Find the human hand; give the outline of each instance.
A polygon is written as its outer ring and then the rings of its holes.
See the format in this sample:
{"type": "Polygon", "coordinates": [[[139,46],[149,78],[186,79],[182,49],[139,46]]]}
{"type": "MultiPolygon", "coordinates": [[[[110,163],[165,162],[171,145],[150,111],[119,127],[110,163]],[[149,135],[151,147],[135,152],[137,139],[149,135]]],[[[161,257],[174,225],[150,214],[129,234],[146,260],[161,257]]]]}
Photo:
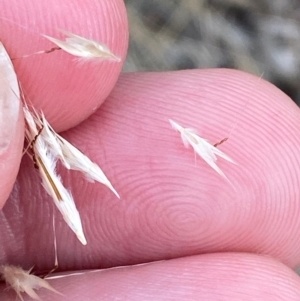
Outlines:
{"type": "MultiPolygon", "coordinates": [[[[105,186],[85,182],[78,174],[61,171],[65,185],[71,188],[83,222],[88,245],[83,247],[64,223],[41,186],[39,177],[28,157],[23,159],[18,177],[12,193],[0,215],[1,264],[18,264],[25,268],[33,266],[39,271],[51,270],[54,259],[52,216],[55,211],[59,266],[64,271],[112,267],[157,261],[146,265],[119,268],[58,279],[50,282],[64,297],[45,291],[38,292],[43,300],[100,300],[120,299],[148,300],[299,300],[300,284],[298,277],[291,269],[299,266],[299,229],[298,206],[299,194],[297,173],[299,166],[297,156],[300,140],[298,133],[299,115],[297,106],[274,86],[247,74],[230,70],[195,70],[164,73],[123,74],[106,102],[88,120],[62,134],[99,164],[122,197],[119,201],[105,186]],[[195,160],[192,151],[184,148],[177,133],[172,130],[168,122],[169,118],[198,129],[202,136],[214,143],[229,135],[229,140],[219,147],[237,162],[236,166],[220,159],[218,163],[231,182],[232,187],[199,158],[195,160]]],[[[65,104],[64,110],[74,110],[67,119],[55,118],[61,111],[52,98],[43,100],[47,116],[53,116],[51,122],[58,129],[65,129],[80,121],[76,112],[90,112],[78,97],[65,104]]],[[[16,158],[21,157],[22,147],[22,117],[12,145],[16,158]]],[[[82,98],[88,99],[96,94],[88,89],[86,79],[75,74],[73,80],[78,80],[82,98]]],[[[44,66],[52,65],[55,59],[58,66],[71,63],[72,58],[61,54],[54,58],[48,55],[50,62],[44,66]]],[[[48,91],[57,90],[46,78],[35,77],[36,81],[48,91]]],[[[102,63],[89,65],[91,77],[104,69],[102,63]]],[[[0,297],[14,301],[14,292],[1,290],[0,297]]],[[[109,45],[118,56],[125,51],[124,44],[118,49],[109,45]]],[[[114,68],[116,75],[120,69],[110,62],[104,68],[114,68]]],[[[126,35],[118,26],[111,34],[126,35]]],[[[117,2],[120,6],[117,16],[124,12],[121,1],[117,2]]],[[[24,84],[24,91],[38,89],[24,84]]],[[[93,100],[102,103],[101,94],[93,100]]],[[[103,19],[91,19],[96,25],[103,19]]],[[[39,105],[38,99],[32,99],[33,105],[39,105]]],[[[9,178],[1,168],[2,178],[9,178]]],[[[3,161],[12,154],[5,152],[3,161]]],[[[70,77],[75,72],[70,68],[70,77]]],[[[69,87],[70,96],[74,87],[69,87]]],[[[125,25],[125,13],[122,18],[125,25]]]]}

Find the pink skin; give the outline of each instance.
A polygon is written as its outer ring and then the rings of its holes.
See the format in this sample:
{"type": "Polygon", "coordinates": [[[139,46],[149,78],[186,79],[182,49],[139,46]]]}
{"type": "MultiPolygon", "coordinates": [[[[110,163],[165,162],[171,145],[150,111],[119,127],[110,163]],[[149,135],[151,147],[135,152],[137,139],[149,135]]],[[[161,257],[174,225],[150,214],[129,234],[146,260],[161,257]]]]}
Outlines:
{"type": "MultiPolygon", "coordinates": [[[[121,268],[75,277],[52,280],[51,284],[65,296],[60,296],[44,290],[38,291],[43,300],[83,300],[114,299],[135,300],[300,300],[300,281],[292,269],[300,264],[299,182],[297,174],[300,167],[297,152],[300,146],[300,137],[297,130],[300,125],[299,109],[289,98],[269,83],[247,74],[231,70],[196,70],[183,72],[122,74],[112,93],[101,107],[88,119],[63,135],[100,165],[122,197],[119,201],[104,185],[87,183],[78,173],[69,173],[60,168],[65,185],[71,189],[82,216],[88,246],[82,246],[64,222],[41,186],[39,177],[29,158],[24,158],[12,193],[0,215],[0,264],[18,264],[25,268],[35,267],[38,272],[52,269],[54,259],[52,225],[53,209],[55,213],[59,268],[65,271],[111,267],[154,261],[158,262],[132,267],[121,268]],[[170,117],[183,126],[192,126],[213,144],[228,136],[228,141],[218,147],[236,161],[236,166],[219,158],[218,163],[230,181],[229,184],[199,158],[195,158],[192,150],[184,148],[179,136],[167,122],[170,117]]],[[[34,105],[44,110],[56,129],[67,129],[84,119],[101,104],[113,86],[122,66],[115,63],[94,63],[86,67],[84,77],[78,73],[69,55],[59,52],[19,61],[15,66],[24,90],[34,105]],[[59,76],[61,72],[69,72],[55,83],[54,77],[49,81],[48,76],[59,76]],[[105,73],[108,78],[96,76],[105,73]],[[88,78],[98,78],[96,83],[88,78]]],[[[51,8],[48,0],[44,19],[38,19],[43,32],[55,34],[54,28],[63,26],[48,12],[54,10],[58,15],[69,6],[75,12],[68,14],[69,21],[64,21],[66,29],[99,36],[121,57],[125,57],[127,38],[126,15],[122,1],[97,1],[108,4],[106,8],[78,0],[76,5],[58,5],[51,8]],[[88,12],[93,30],[85,21],[88,12]],[[77,22],[72,23],[75,13],[77,22]]],[[[14,182],[22,151],[23,121],[21,115],[13,141],[6,153],[1,155],[2,191],[0,197],[3,205],[14,182]]],[[[26,40],[12,39],[10,34],[1,31],[2,41],[13,54],[25,54],[48,47],[49,43],[39,38],[30,43],[26,40]]],[[[5,15],[19,23],[26,24],[45,11],[38,0],[32,8],[31,19],[23,15],[26,11],[18,1],[12,15],[5,15]]],[[[15,293],[0,289],[0,300],[15,300],[15,293]]],[[[12,32],[16,29],[7,25],[12,32]]],[[[12,7],[11,1],[4,1],[12,7]]]]}
{"type": "MultiPolygon", "coordinates": [[[[56,46],[41,35],[44,34],[58,38],[65,37],[57,29],[62,29],[105,43],[117,55],[124,60],[126,54],[128,39],[128,28],[125,8],[122,0],[99,1],[87,0],[83,2],[79,0],[47,1],[34,0],[29,2],[16,0],[10,1],[6,0],[1,4],[0,23],[0,30],[1,40],[12,58],[17,58],[43,50],[48,50],[56,46]]],[[[13,61],[17,73],[26,97],[38,109],[42,109],[49,120],[57,130],[65,130],[76,125],[89,116],[100,106],[111,91],[116,82],[122,67],[122,63],[108,62],[98,62],[94,60],[87,63],[79,62],[71,55],[61,50],[42,55],[36,55],[21,59],[17,59],[13,61]]]]}

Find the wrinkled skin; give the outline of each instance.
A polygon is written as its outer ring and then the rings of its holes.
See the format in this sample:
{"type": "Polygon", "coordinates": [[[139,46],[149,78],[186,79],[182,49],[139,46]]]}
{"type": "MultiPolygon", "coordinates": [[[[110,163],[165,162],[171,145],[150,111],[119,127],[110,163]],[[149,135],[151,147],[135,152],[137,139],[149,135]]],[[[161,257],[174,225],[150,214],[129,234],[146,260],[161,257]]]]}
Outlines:
{"type": "MultiPolygon", "coordinates": [[[[18,112],[18,124],[7,119],[7,124],[12,128],[10,146],[1,153],[1,184],[0,203],[3,208],[0,214],[0,263],[19,265],[26,269],[34,266],[37,272],[50,271],[54,263],[53,231],[52,222],[54,211],[57,237],[59,268],[63,271],[119,267],[103,271],[50,280],[50,284],[65,296],[42,290],[38,291],[42,300],[138,300],[300,300],[300,281],[293,270],[300,265],[299,175],[300,119],[299,109],[289,98],[271,84],[247,74],[231,70],[199,70],[161,73],[123,74],[118,78],[122,64],[113,62],[76,64],[70,55],[60,51],[42,55],[14,61],[15,69],[25,93],[36,108],[43,109],[56,131],[67,130],[62,135],[87,154],[100,165],[121,196],[120,201],[104,186],[87,182],[77,173],[70,173],[59,167],[66,187],[71,188],[82,218],[88,245],[82,246],[64,222],[41,186],[39,176],[28,157],[22,158],[24,122],[22,114],[18,112]],[[186,126],[197,128],[202,136],[215,143],[228,136],[228,140],[218,147],[236,161],[235,166],[219,158],[218,163],[230,181],[230,185],[199,158],[195,158],[192,150],[184,148],[179,136],[168,124],[169,117],[186,126]],[[145,264],[130,267],[120,267],[139,263],[145,264]]],[[[126,12],[122,0],[100,1],[33,1],[15,1],[2,0],[1,39],[12,57],[17,57],[43,49],[48,49],[53,46],[36,33],[55,34],[55,28],[62,28],[103,41],[118,55],[125,60],[128,36],[126,12]]],[[[0,294],[0,300],[15,300],[15,294],[2,284],[0,294]]]]}

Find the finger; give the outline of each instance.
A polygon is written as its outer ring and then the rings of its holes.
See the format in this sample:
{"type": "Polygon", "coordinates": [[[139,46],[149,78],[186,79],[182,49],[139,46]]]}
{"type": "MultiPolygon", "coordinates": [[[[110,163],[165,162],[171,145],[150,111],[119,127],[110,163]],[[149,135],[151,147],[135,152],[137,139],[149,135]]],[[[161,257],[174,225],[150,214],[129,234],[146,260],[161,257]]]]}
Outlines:
{"type": "MultiPolygon", "coordinates": [[[[84,249],[66,225],[57,216],[58,232],[58,251],[61,269],[104,267],[136,263],[210,252],[229,251],[242,251],[268,254],[293,267],[298,266],[300,250],[298,230],[300,226],[298,207],[299,194],[297,173],[299,169],[297,150],[300,142],[298,133],[299,119],[298,108],[280,91],[268,83],[241,72],[226,70],[197,70],[181,72],[156,74],[127,74],[122,77],[107,103],[82,125],[66,133],[65,137],[98,162],[121,196],[121,202],[106,188],[99,184],[88,184],[76,173],[64,174],[64,183],[72,192],[82,217],[88,244],[84,249]],[[230,181],[231,185],[199,158],[195,158],[192,150],[184,148],[178,134],[168,125],[169,118],[198,129],[203,137],[214,143],[230,134],[227,142],[219,147],[236,161],[236,166],[220,159],[218,164],[230,181]]],[[[4,209],[0,230],[9,225],[9,231],[1,232],[1,242],[5,246],[1,258],[6,258],[8,250],[14,249],[13,260],[42,268],[51,268],[53,258],[52,224],[51,201],[40,187],[40,181],[30,162],[24,161],[13,197],[4,209]],[[16,251],[25,246],[30,250],[27,255],[16,251]],[[12,243],[9,233],[13,233],[21,239],[12,243]]]]}
{"type": "MultiPolygon", "coordinates": [[[[63,296],[43,290],[39,290],[40,297],[44,300],[83,300],[99,300],[99,296],[104,300],[189,300],[236,301],[258,300],[266,301],[287,300],[300,300],[300,281],[298,276],[291,270],[282,264],[269,258],[249,254],[219,253],[164,261],[143,265],[110,269],[97,272],[89,272],[48,281],[54,288],[63,294],[63,296]]],[[[14,300],[15,296],[14,292],[1,290],[0,297],[6,300],[14,300]]]]}
{"type": "Polygon", "coordinates": [[[18,172],[20,163],[24,137],[23,130],[24,125],[22,112],[20,109],[20,103],[19,99],[10,86],[9,79],[15,82],[15,78],[11,79],[11,71],[10,66],[7,66],[4,58],[5,54],[1,52],[0,65],[0,179],[1,177],[0,186],[0,209],[2,208],[11,191],[18,172]]]}
{"type": "Polygon", "coordinates": [[[58,29],[64,29],[85,37],[104,43],[123,61],[126,54],[128,38],[127,18],[124,4],[122,0],[103,1],[89,1],[72,0],[64,1],[63,6],[59,0],[51,1],[40,1],[22,2],[15,0],[13,1],[3,1],[0,19],[0,37],[11,58],[20,58],[13,61],[15,69],[25,94],[27,101],[32,103],[37,109],[42,109],[53,126],[58,130],[67,129],[79,123],[93,113],[102,103],[114,86],[122,67],[122,63],[118,62],[99,61],[95,60],[83,63],[77,63],[73,56],[63,51],[55,51],[47,54],[35,55],[24,58],[20,57],[39,51],[52,49],[54,45],[41,35],[45,34],[59,38],[63,38],[59,33],[58,29]]]}

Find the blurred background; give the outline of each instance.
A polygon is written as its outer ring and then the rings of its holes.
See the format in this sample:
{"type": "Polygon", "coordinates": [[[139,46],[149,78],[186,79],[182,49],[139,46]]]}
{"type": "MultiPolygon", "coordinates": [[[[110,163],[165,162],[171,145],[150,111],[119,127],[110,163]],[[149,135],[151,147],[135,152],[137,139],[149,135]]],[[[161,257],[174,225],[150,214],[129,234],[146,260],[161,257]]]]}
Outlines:
{"type": "Polygon", "coordinates": [[[197,68],[212,68],[221,67],[239,69],[260,76],[276,85],[300,105],[300,1],[295,0],[181,0],[124,0],[128,10],[130,29],[130,40],[129,51],[124,71],[161,71],[197,68]]]}

